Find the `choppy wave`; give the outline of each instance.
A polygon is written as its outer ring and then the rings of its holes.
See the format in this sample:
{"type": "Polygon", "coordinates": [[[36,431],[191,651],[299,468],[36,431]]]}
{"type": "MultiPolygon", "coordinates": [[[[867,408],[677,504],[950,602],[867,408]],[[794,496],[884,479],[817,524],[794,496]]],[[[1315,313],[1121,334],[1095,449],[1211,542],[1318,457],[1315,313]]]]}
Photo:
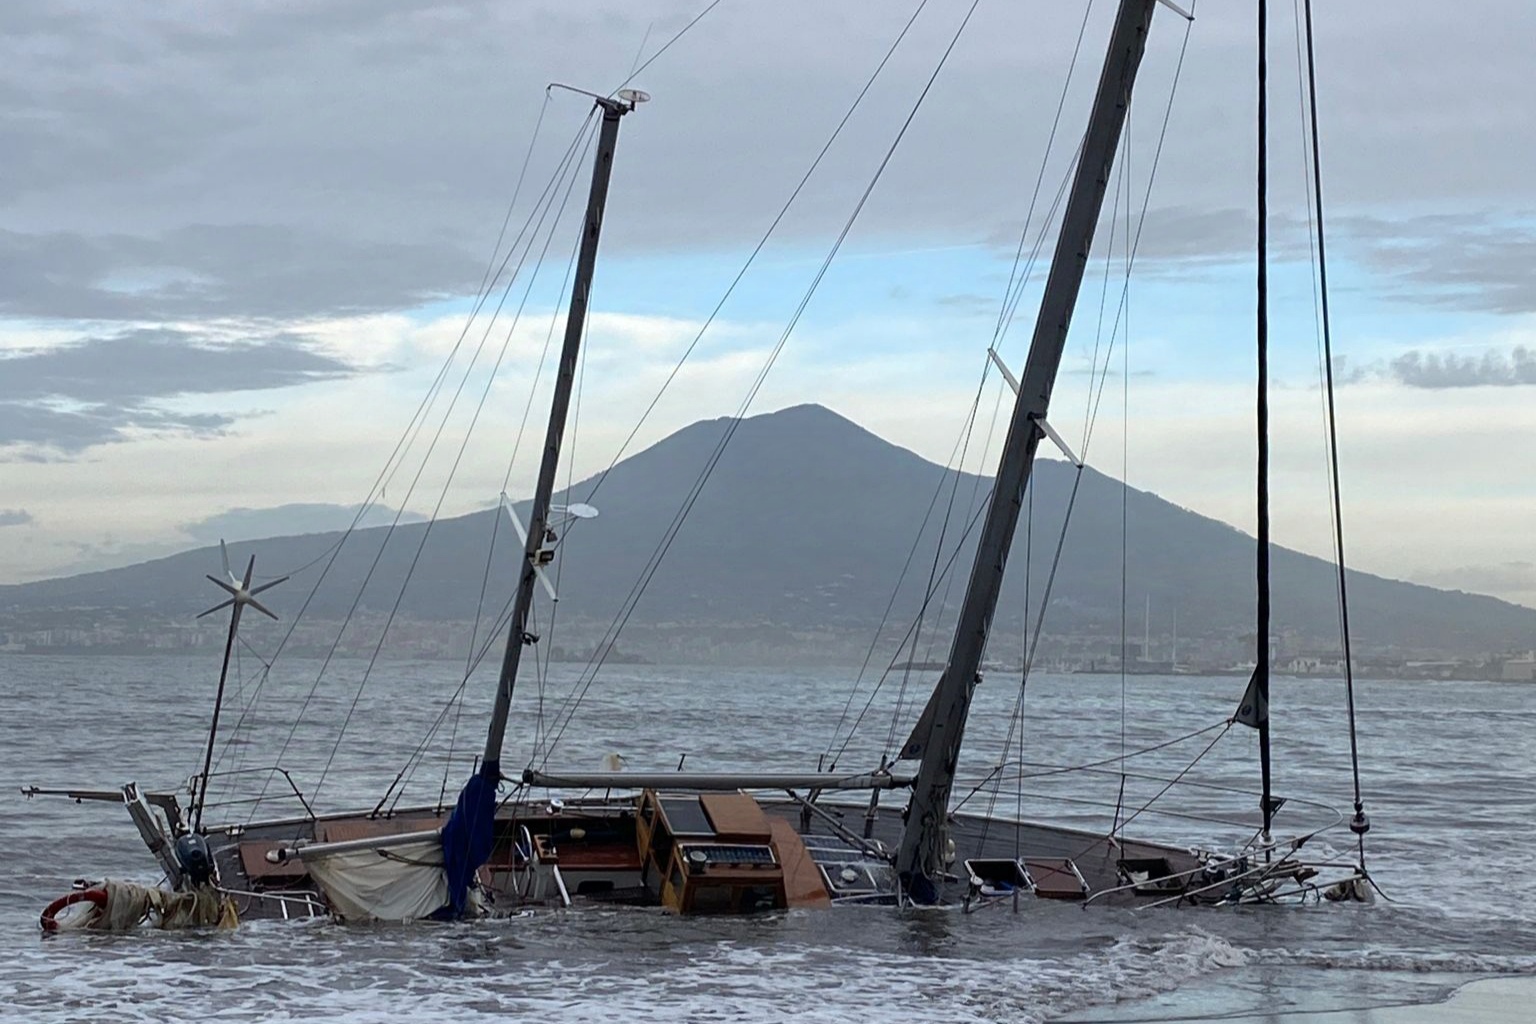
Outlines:
{"type": "MultiPolygon", "coordinates": [[[[232,934],[37,937],[37,912],[77,875],[142,877],[151,864],[120,807],[0,798],[0,829],[7,855],[0,867],[0,1020],[151,1022],[188,1019],[446,1023],[499,1015],[581,1022],[633,1017],[647,1021],[974,1022],[1032,1024],[1075,1012],[1177,1020],[1194,1006],[1244,1012],[1299,993],[1338,1004],[1434,997],[1468,976],[1536,972],[1536,878],[1524,869],[1536,799],[1519,691],[1494,686],[1394,684],[1365,691],[1361,737],[1374,830],[1369,838],[1372,873],[1398,903],[1297,908],[1186,909],[1139,913],[1030,901],[1019,914],[901,915],[876,910],[723,921],[681,920],[643,912],[555,915],[489,925],[364,928],[259,921],[232,934]],[[1452,691],[1461,712],[1425,730],[1422,706],[1445,708],[1452,691]]],[[[171,658],[73,664],[39,657],[0,682],[0,698],[69,685],[71,700],[56,706],[57,728],[44,731],[16,716],[0,716],[0,777],[19,782],[177,785],[201,756],[202,715],[186,706],[179,727],[166,729],[160,696],[196,692],[205,667],[171,658]],[[93,725],[105,713],[128,735],[154,736],[154,742],[103,749],[93,725]]],[[[572,739],[571,763],[595,762],[621,735],[637,763],[636,701],[690,703],[706,681],[715,697],[707,740],[697,718],[655,716],[648,748],[720,768],[774,736],[785,765],[816,758],[807,729],[775,725],[774,714],[833,721],[847,692],[841,682],[806,675],[757,673],[739,686],[721,684],[716,674],[646,668],[606,694],[586,732],[572,739]]],[[[333,773],[334,798],[376,798],[437,708],[414,674],[385,668],[357,714],[375,727],[369,743],[342,748],[333,773]]],[[[1286,689],[1287,712],[1313,725],[1277,732],[1276,763],[1282,790],[1348,804],[1334,689],[1300,680],[1286,689]]],[[[1083,714],[1077,685],[1042,679],[1030,699],[1052,728],[1030,733],[1032,757],[1066,764],[1092,750],[1103,715],[1083,714]]],[[[1172,735],[1206,699],[1222,715],[1229,711],[1225,684],[1170,690],[1137,682],[1138,729],[1172,735]]],[[[329,757],[333,736],[301,730],[290,751],[307,779],[329,757]]],[[[1247,779],[1253,768],[1242,735],[1208,759],[1221,778],[1247,779]]],[[[974,724],[975,745],[984,750],[998,721],[984,717],[974,724]]]]}
{"type": "Polygon", "coordinates": [[[1200,975],[1245,965],[1251,955],[1198,928],[1154,937],[1124,938],[1062,958],[1022,956],[987,959],[857,950],[842,944],[763,943],[760,937],[688,942],[658,951],[635,950],[598,957],[556,950],[543,957],[528,938],[504,928],[356,929],[268,925],[230,936],[73,937],[39,944],[16,964],[30,979],[20,981],[12,970],[0,985],[0,1002],[21,1018],[41,1024],[80,1020],[149,1021],[215,1017],[221,1020],[299,1019],[352,1024],[399,1021],[403,1011],[424,1024],[497,1016],[590,1022],[629,1018],[653,1021],[802,1021],[824,1024],[943,1021],[1036,1024],[1075,1009],[1165,992],[1200,975]]]}

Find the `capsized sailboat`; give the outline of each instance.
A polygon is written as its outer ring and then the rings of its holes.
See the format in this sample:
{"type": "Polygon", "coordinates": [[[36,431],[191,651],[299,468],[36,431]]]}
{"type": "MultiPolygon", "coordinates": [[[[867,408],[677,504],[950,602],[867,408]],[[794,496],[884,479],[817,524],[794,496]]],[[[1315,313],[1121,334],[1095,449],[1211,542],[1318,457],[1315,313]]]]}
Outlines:
{"type": "MultiPolygon", "coordinates": [[[[510,780],[503,769],[506,734],[524,649],[540,643],[529,617],[555,557],[561,518],[585,513],[552,505],[621,120],[647,97],[633,90],[592,98],[601,120],[559,368],[483,756],[452,804],[317,814],[293,785],[302,814],[233,824],[205,820],[211,761],[193,781],[190,814],[175,793],[32,789],[28,792],[125,803],[175,891],[194,875],[184,858],[203,857],[198,876],[247,916],[334,916],[347,921],[452,919],[585,904],[661,906],[679,914],[728,913],[852,904],[978,908],[1028,896],[1097,904],[1237,903],[1285,898],[1349,898],[1364,892],[1362,865],[1305,863],[1298,853],[1316,831],[1276,840],[1266,771],[1263,830],[1228,852],[1135,841],[1116,828],[1099,833],[954,808],[952,798],[967,724],[1010,551],[1039,443],[1048,438],[1066,447],[1047,420],[1048,408],[1153,15],[1162,0],[1120,0],[1025,364],[1018,378],[1005,371],[1016,397],[962,604],[938,681],[898,758],[856,771],[748,772],[579,772],[530,767],[510,780]],[[879,814],[882,793],[902,792],[907,803],[900,815],[879,814]]],[[[1229,724],[1268,725],[1261,671],[1253,691],[1229,724]]],[[[250,570],[232,593],[231,648],[243,605],[254,602],[250,570]]]]}

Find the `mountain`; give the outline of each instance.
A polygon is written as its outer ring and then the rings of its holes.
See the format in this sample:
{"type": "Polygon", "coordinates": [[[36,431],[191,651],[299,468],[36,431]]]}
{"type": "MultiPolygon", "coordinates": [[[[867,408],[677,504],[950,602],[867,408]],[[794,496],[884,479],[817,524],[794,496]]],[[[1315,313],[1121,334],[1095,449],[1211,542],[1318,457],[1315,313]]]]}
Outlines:
{"type": "MultiPolygon", "coordinates": [[[[792,633],[841,631],[867,645],[912,554],[886,633],[896,637],[921,605],[946,512],[949,525],[941,569],[987,494],[988,480],[939,467],[819,406],[800,406],[741,420],[730,445],[697,497],[629,620],[625,638],[726,630],[761,643],[798,644],[792,633]]],[[[1063,513],[1076,483],[1073,515],[1052,585],[1046,634],[1118,639],[1122,607],[1121,504],[1125,500],[1128,541],[1124,587],[1132,637],[1139,637],[1149,608],[1154,634],[1167,634],[1174,619],[1186,652],[1200,640],[1231,642],[1235,658],[1253,620],[1252,537],[1098,473],[1043,459],[1035,471],[1030,554],[1022,522],[993,637],[1016,648],[1025,606],[1025,565],[1036,611],[1048,580],[1063,513]]],[[[515,575],[516,536],[495,510],[442,520],[354,530],[262,539],[231,548],[234,559],[256,554],[259,576],[290,573],[294,579],[268,596],[286,618],[296,613],[329,565],[304,614],[310,620],[340,620],[354,607],[376,617],[396,604],[403,621],[467,621],[481,609],[481,580],[489,580],[483,611],[493,617],[505,604],[515,575]]],[[[559,555],[560,618],[596,633],[617,615],[732,420],[716,419],[693,424],[615,466],[605,479],[582,481],[556,501],[589,501],[601,509],[600,518],[570,524],[559,555]]],[[[1498,600],[1351,573],[1352,620],[1361,649],[1476,654],[1536,643],[1536,611],[1498,600]]],[[[0,588],[0,617],[67,609],[131,609],[183,621],[214,602],[203,574],[219,567],[218,549],[207,547],[122,569],[0,588]]],[[[1275,629],[1300,646],[1337,647],[1337,615],[1331,564],[1278,547],[1273,558],[1275,629]]],[[[969,550],[962,550],[938,589],[952,613],[969,571],[969,550]]]]}

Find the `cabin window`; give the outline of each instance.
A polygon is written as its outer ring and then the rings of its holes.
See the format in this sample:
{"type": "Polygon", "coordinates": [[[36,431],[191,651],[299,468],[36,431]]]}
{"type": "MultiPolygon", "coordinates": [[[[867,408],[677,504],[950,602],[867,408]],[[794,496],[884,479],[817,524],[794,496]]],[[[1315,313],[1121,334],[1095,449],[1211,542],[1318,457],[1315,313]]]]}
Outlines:
{"type": "Polygon", "coordinates": [[[694,889],[691,902],[691,911],[698,914],[729,913],[733,911],[736,889],[728,885],[709,885],[699,884],[694,889]]]}
{"type": "Polygon", "coordinates": [[[781,900],[779,890],[771,886],[752,886],[742,890],[739,906],[742,911],[765,911],[783,907],[785,903],[781,900]]]}

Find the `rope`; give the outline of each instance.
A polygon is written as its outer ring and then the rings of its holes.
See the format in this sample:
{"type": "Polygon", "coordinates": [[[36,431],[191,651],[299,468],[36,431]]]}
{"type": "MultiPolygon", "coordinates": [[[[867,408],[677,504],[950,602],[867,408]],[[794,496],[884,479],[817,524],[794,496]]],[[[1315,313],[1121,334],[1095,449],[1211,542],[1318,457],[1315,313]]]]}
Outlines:
{"type": "MultiPolygon", "coordinates": [[[[1123,757],[1133,758],[1156,752],[1200,736],[1213,730],[1223,727],[1229,723],[1224,720],[1169,740],[1133,751],[1126,755],[1118,755],[1077,765],[1048,767],[1046,771],[1021,773],[1016,778],[1023,779],[1042,778],[1100,768],[1117,763],[1123,757]]],[[[955,806],[952,810],[957,811],[1002,773],[1004,769],[1016,765],[1022,767],[1030,764],[1021,760],[998,764],[977,782],[955,806]]]]}

